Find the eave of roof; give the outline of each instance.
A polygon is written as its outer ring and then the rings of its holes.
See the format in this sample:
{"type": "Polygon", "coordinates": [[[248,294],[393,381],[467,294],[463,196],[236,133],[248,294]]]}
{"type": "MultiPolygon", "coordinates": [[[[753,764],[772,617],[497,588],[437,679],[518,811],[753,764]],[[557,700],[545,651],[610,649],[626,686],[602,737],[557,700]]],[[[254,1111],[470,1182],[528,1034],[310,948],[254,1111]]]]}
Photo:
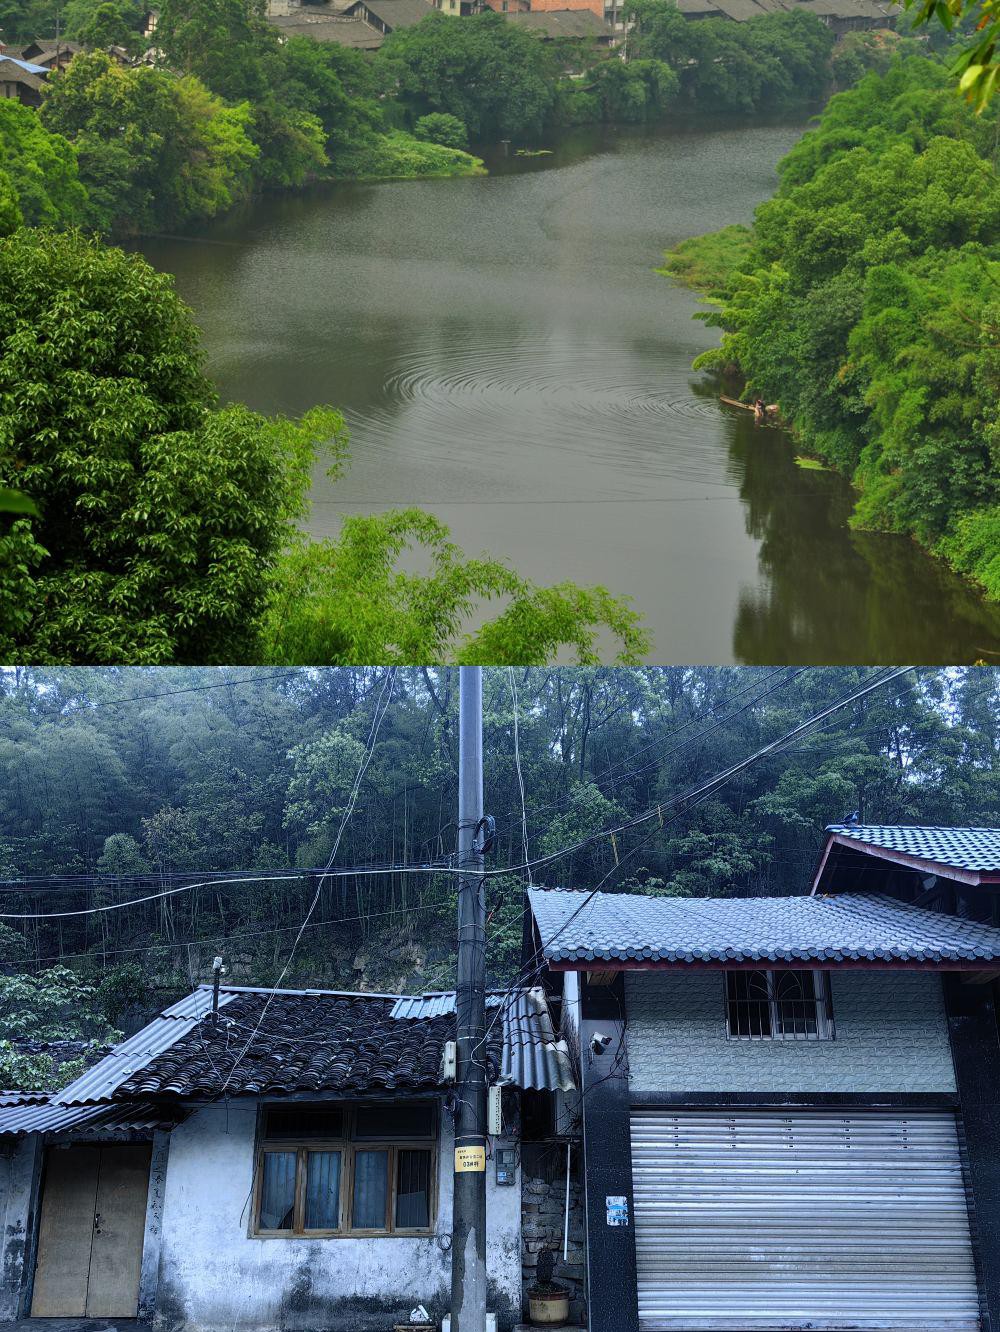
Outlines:
{"type": "MultiPolygon", "coordinates": [[[[1000,884],[1000,869],[980,868],[959,864],[945,854],[925,855],[916,854],[913,849],[906,850],[884,845],[868,838],[883,826],[850,828],[848,825],[829,825],[826,829],[827,839],[821,852],[810,890],[814,894],[818,893],[832,850],[840,845],[871,857],[897,864],[904,868],[937,874],[971,886],[1000,884]]],[[[968,828],[936,828],[915,826],[911,828],[901,827],[894,831],[948,835],[970,835],[977,834],[990,835],[1000,840],[1000,830],[968,828]]]]}
{"type": "Polygon", "coordinates": [[[74,1136],[85,1131],[89,1135],[144,1132],[171,1127],[177,1119],[162,1108],[143,1101],[121,1105],[67,1106],[56,1104],[47,1098],[40,1103],[0,1106],[0,1138],[19,1138],[38,1133],[54,1136],[73,1131],[74,1136]]]}
{"type": "Polygon", "coordinates": [[[820,967],[824,968],[980,971],[1000,964],[1000,929],[869,894],[839,894],[830,897],[663,899],[634,894],[567,893],[533,889],[527,894],[546,965],[554,970],[718,969],[820,967]]]}

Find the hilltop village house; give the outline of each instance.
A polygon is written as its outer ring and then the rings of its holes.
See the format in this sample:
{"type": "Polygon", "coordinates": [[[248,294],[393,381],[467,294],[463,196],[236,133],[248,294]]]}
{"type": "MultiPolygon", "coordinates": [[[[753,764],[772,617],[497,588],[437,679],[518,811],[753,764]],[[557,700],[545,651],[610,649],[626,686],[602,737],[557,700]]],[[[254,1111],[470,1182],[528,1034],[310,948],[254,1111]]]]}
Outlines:
{"type": "MultiPolygon", "coordinates": [[[[487,1068],[501,1102],[494,1106],[487,1183],[489,1305],[501,1332],[517,1326],[543,1255],[570,1296],[571,1320],[593,1332],[943,1332],[1000,1332],[1000,1043],[995,1012],[1000,961],[1000,830],[843,826],[830,827],[813,883],[799,897],[697,899],[533,889],[527,893],[524,962],[534,985],[490,998],[487,1068]]],[[[420,1304],[439,1328],[450,1301],[454,994],[407,997],[222,987],[216,1016],[209,987],[199,987],[54,1097],[12,1093],[0,1099],[0,1219],[4,1225],[0,1318],[140,1317],[169,1332],[392,1332],[420,1304]]]]}

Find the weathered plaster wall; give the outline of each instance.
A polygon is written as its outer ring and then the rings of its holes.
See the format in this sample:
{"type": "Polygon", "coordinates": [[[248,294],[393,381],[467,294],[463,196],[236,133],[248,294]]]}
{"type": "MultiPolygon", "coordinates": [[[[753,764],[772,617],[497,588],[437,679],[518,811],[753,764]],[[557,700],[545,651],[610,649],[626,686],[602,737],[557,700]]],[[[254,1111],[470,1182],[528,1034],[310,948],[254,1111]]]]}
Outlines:
{"type": "MultiPolygon", "coordinates": [[[[254,1239],[249,1236],[256,1116],[254,1104],[234,1103],[200,1109],[172,1133],[166,1179],[156,1322],[166,1328],[197,1328],[199,1332],[230,1332],[236,1327],[275,1332],[387,1332],[395,1322],[406,1322],[411,1309],[421,1302],[438,1321],[449,1307],[451,1269],[450,1238],[453,1167],[453,1131],[449,1115],[443,1112],[439,1160],[439,1199],[436,1236],[325,1239],[289,1238],[254,1239]]],[[[510,1328],[520,1308],[520,1187],[495,1187],[491,1161],[488,1170],[488,1274],[490,1307],[497,1310],[501,1329],[510,1328]]]]}
{"type": "Polygon", "coordinates": [[[26,1286],[26,1262],[30,1264],[30,1255],[34,1208],[34,1192],[37,1185],[39,1157],[39,1140],[37,1134],[5,1145],[0,1150],[0,1232],[2,1247],[0,1260],[0,1321],[14,1320],[23,1314],[22,1299],[26,1286]]]}
{"type": "Polygon", "coordinates": [[[626,983],[630,1085],[635,1091],[860,1092],[953,1092],[955,1084],[940,978],[928,973],[876,972],[841,972],[830,975],[836,1039],[829,1041],[744,1041],[727,1039],[724,975],[708,971],[699,973],[628,973],[626,983]]]}

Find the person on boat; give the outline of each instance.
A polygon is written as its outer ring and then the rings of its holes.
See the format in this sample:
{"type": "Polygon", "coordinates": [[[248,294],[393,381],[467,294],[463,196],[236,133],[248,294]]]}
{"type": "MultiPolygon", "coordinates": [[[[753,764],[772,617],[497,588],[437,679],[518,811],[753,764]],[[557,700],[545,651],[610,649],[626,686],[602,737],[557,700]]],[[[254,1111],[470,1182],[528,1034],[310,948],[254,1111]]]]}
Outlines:
{"type": "Polygon", "coordinates": [[[759,424],[765,422],[767,415],[767,407],[762,397],[758,396],[754,402],[754,410],[755,422],[759,424]]]}

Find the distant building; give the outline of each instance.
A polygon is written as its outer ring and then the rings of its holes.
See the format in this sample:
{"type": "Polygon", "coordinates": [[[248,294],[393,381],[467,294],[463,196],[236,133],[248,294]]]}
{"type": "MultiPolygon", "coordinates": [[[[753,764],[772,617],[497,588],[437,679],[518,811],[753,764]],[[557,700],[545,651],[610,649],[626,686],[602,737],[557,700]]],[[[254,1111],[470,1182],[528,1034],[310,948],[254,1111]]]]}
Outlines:
{"type": "Polygon", "coordinates": [[[614,32],[605,22],[589,9],[563,9],[554,10],[541,10],[509,14],[510,21],[536,34],[543,40],[566,39],[608,47],[614,42],[614,32]]]}
{"type": "Polygon", "coordinates": [[[42,100],[42,84],[50,71],[46,67],[4,54],[0,54],[0,98],[15,100],[28,107],[38,107],[42,100]]]}
{"type": "Polygon", "coordinates": [[[77,53],[83,49],[80,44],[60,38],[53,37],[37,39],[22,48],[20,54],[22,59],[44,68],[48,71],[65,68],[77,53]]]}
{"type": "Polygon", "coordinates": [[[321,43],[329,42],[366,51],[378,50],[385,35],[359,17],[351,17],[330,4],[293,6],[283,15],[271,14],[269,21],[279,34],[279,40],[302,36],[321,43]]]}
{"type": "MultiPolygon", "coordinates": [[[[837,35],[853,30],[869,30],[894,27],[900,8],[890,0],[675,0],[679,10],[686,19],[724,18],[741,23],[767,13],[800,10],[814,14],[837,35]]],[[[562,0],[539,0],[533,7],[538,8],[547,3],[559,4],[562,0]]]]}
{"type": "MultiPolygon", "coordinates": [[[[361,19],[377,32],[387,35],[398,28],[414,26],[429,14],[436,7],[428,0],[357,0],[344,11],[348,17],[361,19]]],[[[478,3],[478,0],[460,0],[463,6],[467,3],[478,3]]]]}

